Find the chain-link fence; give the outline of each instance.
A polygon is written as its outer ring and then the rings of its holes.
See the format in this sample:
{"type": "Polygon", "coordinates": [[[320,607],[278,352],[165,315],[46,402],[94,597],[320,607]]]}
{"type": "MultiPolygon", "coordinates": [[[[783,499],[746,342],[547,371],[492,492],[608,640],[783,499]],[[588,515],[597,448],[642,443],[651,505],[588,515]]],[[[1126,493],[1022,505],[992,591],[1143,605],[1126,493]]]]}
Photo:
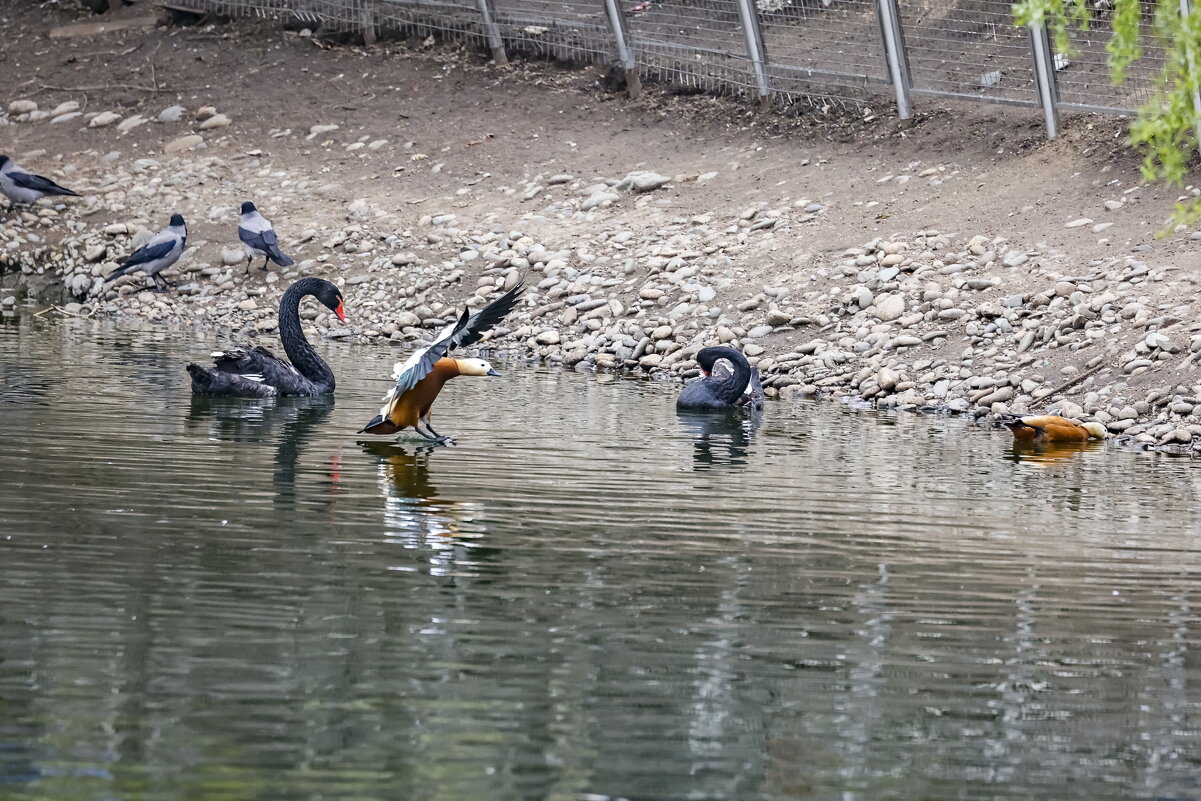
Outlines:
{"type": "Polygon", "coordinates": [[[1073,32],[1070,52],[1055,53],[1043,31],[1030,31],[1014,23],[1010,0],[173,0],[173,5],[234,16],[289,17],[342,30],[360,30],[371,40],[381,27],[427,35],[431,32],[488,43],[498,60],[515,53],[626,68],[627,75],[654,78],[680,90],[726,91],[755,97],[784,96],[857,103],[884,98],[894,99],[901,117],[910,115],[911,96],[938,96],[1044,108],[1050,135],[1055,134],[1055,113],[1062,108],[1117,113],[1130,113],[1152,97],[1165,54],[1150,32],[1157,2],[1143,0],[1142,54],[1129,69],[1125,84],[1110,83],[1107,51],[1109,0],[1095,0],[1087,5],[1096,19],[1090,30],[1073,32]]]}

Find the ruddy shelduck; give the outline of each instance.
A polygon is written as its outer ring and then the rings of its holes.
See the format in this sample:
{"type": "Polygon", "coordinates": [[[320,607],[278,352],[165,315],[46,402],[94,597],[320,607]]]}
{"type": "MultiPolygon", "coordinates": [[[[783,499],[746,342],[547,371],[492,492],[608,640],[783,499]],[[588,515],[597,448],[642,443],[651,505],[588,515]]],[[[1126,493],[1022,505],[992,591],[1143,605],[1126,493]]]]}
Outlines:
{"type": "Polygon", "coordinates": [[[394,365],[395,384],[386,395],[380,413],[357,433],[387,435],[411,427],[422,437],[433,442],[446,443],[450,439],[437,433],[430,423],[430,412],[433,403],[447,381],[458,376],[499,376],[498,372],[485,360],[476,358],[454,359],[445,355],[455,348],[469,346],[482,338],[483,334],[504,319],[515,306],[524,287],[521,283],[471,316],[466,308],[457,320],[444,328],[432,344],[413,353],[408,360],[394,365]]]}
{"type": "Polygon", "coordinates": [[[1016,442],[1083,442],[1092,439],[1105,439],[1108,431],[1102,424],[1095,422],[1079,423],[1064,417],[1052,415],[1030,416],[1016,418],[1003,423],[1013,434],[1016,442]]]}

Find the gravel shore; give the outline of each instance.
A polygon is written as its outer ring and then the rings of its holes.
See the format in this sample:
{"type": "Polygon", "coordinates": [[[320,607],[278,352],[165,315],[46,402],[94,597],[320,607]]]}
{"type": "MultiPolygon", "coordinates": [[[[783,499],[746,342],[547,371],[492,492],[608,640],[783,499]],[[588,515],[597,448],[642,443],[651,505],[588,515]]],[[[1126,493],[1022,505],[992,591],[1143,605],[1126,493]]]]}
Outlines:
{"type": "MultiPolygon", "coordinates": [[[[0,135],[69,128],[81,139],[107,132],[138,146],[88,143],[66,158],[43,149],[13,148],[17,162],[81,192],[85,197],[10,215],[0,225],[0,269],[59,286],[66,299],[57,312],[221,329],[272,346],[278,297],[297,276],[322,275],[342,286],[351,323],[347,328],[318,306],[301,310],[313,334],[403,350],[445,323],[464,302],[476,308],[524,278],[529,288],[520,307],[486,344],[489,348],[578,369],[629,370],[672,381],[696,375],[695,352],[718,342],[740,348],[763,373],[768,394],[783,399],[817,395],[851,398],[883,408],[952,412],[986,418],[1008,414],[1051,413],[1103,423],[1119,442],[1181,452],[1201,447],[1201,326],[1196,322],[1196,273],[1135,244],[1084,260],[1061,248],[987,232],[928,229],[865,235],[838,248],[814,248],[809,241],[816,229],[864,230],[889,204],[810,184],[811,192],[764,189],[757,198],[731,188],[731,158],[688,173],[633,158],[614,171],[571,170],[563,159],[543,170],[522,165],[499,181],[491,172],[456,164],[454,154],[379,132],[351,132],[330,121],[237,134],[239,117],[210,102],[171,102],[133,112],[64,101],[46,107],[21,96],[3,104],[0,135]],[[176,209],[185,211],[191,234],[186,255],[164,277],[178,286],[160,295],[139,273],[104,284],[120,258],[142,244],[176,209]],[[246,256],[235,236],[239,205],[251,198],[274,224],[295,267],[244,273],[246,256]],[[421,180],[438,181],[451,191],[421,197],[421,180]],[[389,186],[399,175],[410,181],[401,200],[389,186]],[[368,179],[337,166],[370,163],[368,179]]],[[[871,179],[880,192],[957,192],[971,176],[951,162],[914,161],[871,179]]],[[[1054,225],[1108,242],[1107,229],[1141,202],[1142,186],[1114,182],[1083,216],[1067,215],[1054,225]]],[[[19,302],[11,274],[0,279],[5,312],[19,302]]],[[[1029,205],[1013,213],[1036,216],[1046,212],[1029,205]]]]}

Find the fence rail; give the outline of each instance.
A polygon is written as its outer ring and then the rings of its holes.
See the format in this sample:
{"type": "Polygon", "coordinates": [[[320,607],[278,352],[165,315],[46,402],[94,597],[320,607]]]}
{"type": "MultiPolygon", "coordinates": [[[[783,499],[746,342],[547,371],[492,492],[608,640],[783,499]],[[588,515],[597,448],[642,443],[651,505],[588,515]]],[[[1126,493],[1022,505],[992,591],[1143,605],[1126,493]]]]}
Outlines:
{"type": "MultiPolygon", "coordinates": [[[[1105,49],[1107,20],[1097,18],[1092,30],[1073,33],[1071,54],[1055,53],[1045,31],[1024,29],[1013,22],[1010,0],[173,0],[173,5],[234,16],[291,17],[343,30],[360,30],[369,43],[380,29],[442,34],[488,44],[499,63],[512,51],[609,66],[624,72],[632,94],[645,76],[688,89],[722,90],[762,98],[778,95],[821,102],[895,102],[899,116],[907,118],[923,97],[942,97],[1043,108],[1049,137],[1054,137],[1059,109],[1130,113],[1151,98],[1165,54],[1151,36],[1144,37],[1141,58],[1130,68],[1124,85],[1110,84],[1105,49]]],[[[1141,0],[1145,20],[1154,17],[1157,0],[1141,0]]],[[[1099,17],[1107,13],[1100,2],[1090,6],[1099,17]]]]}

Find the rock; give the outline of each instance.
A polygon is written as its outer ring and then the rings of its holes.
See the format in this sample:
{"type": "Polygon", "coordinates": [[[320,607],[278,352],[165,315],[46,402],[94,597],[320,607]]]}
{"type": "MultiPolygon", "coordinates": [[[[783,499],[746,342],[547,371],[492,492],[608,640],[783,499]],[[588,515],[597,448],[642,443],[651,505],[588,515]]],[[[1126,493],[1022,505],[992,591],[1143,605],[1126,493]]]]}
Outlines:
{"type": "Polygon", "coordinates": [[[768,335],[773,331],[773,327],[769,325],[760,325],[754,327],[748,331],[747,336],[751,338],[761,338],[768,335]]]}
{"type": "Polygon", "coordinates": [[[205,141],[199,134],[191,134],[176,138],[164,146],[164,154],[173,154],[194,149],[205,141]]]}
{"type": "Polygon", "coordinates": [[[165,123],[178,122],[182,117],[186,110],[183,106],[173,105],[166,108],[159,113],[156,120],[161,123],[165,123]]]}
{"type": "Polygon", "coordinates": [[[217,111],[215,107],[211,105],[207,105],[199,108],[196,113],[195,118],[198,120],[205,120],[217,114],[217,111]]]}
{"type": "Polygon", "coordinates": [[[766,324],[773,327],[786,325],[793,319],[790,315],[779,310],[773,309],[768,312],[766,316],[766,324]]]}
{"type": "Polygon", "coordinates": [[[247,253],[244,249],[230,248],[222,251],[221,256],[223,264],[229,266],[237,265],[245,263],[247,259],[247,253]]]}
{"type": "Polygon", "coordinates": [[[1103,203],[1105,208],[1110,211],[1115,211],[1121,208],[1125,205],[1123,201],[1111,200],[1107,200],[1103,203]]]}
{"type": "Polygon", "coordinates": [[[13,115],[17,115],[30,113],[38,109],[38,104],[33,101],[25,99],[11,101],[8,106],[8,112],[13,115]]]}
{"type": "Polygon", "coordinates": [[[133,130],[149,121],[148,119],[139,114],[135,114],[121,122],[117,127],[118,131],[123,134],[133,130]]]}
{"type": "Polygon", "coordinates": [[[1030,259],[1025,252],[1015,250],[1011,250],[1006,252],[1002,260],[1003,264],[1008,267],[1016,267],[1024,264],[1030,259]]]}
{"type": "Polygon", "coordinates": [[[538,344],[545,345],[558,345],[561,340],[559,333],[554,329],[540,332],[535,339],[538,344]]]}
{"type": "Polygon", "coordinates": [[[881,321],[888,322],[898,319],[905,312],[905,297],[899,294],[890,294],[876,300],[876,315],[881,321]]]}
{"type": "Polygon", "coordinates": [[[98,114],[90,120],[88,127],[95,128],[106,127],[116,122],[122,118],[122,115],[111,111],[106,111],[98,114]]]}
{"type": "Polygon", "coordinates": [[[1063,224],[1065,228],[1077,228],[1092,224],[1093,220],[1089,218],[1079,218],[1063,224]]]}
{"type": "Polygon", "coordinates": [[[257,302],[252,298],[248,298],[238,303],[238,308],[244,311],[251,311],[257,309],[257,302]]]}
{"type": "Polygon", "coordinates": [[[586,211],[599,207],[606,207],[621,199],[619,194],[611,192],[597,192],[588,196],[581,204],[580,209],[586,211]]]}
{"type": "Polygon", "coordinates": [[[218,113],[206,119],[198,126],[200,130],[207,130],[217,128],[228,127],[231,123],[230,117],[222,113],[218,113]]]}
{"type": "Polygon", "coordinates": [[[72,121],[81,117],[83,112],[75,111],[55,116],[50,120],[51,124],[60,124],[72,121]]]}
{"type": "Polygon", "coordinates": [[[1082,417],[1085,411],[1082,406],[1071,401],[1064,400],[1059,406],[1059,415],[1070,419],[1076,419],[1082,417]]]}
{"type": "Polygon", "coordinates": [[[65,101],[57,106],[50,112],[51,116],[57,116],[72,113],[80,110],[81,106],[78,101],[65,101]]]}
{"type": "Polygon", "coordinates": [[[630,188],[639,193],[652,191],[665,185],[671,181],[671,178],[654,172],[641,172],[632,174],[625,179],[619,187],[624,185],[628,182],[630,188]]]}
{"type": "Polygon", "coordinates": [[[408,311],[401,311],[396,314],[394,320],[395,324],[401,328],[416,327],[420,326],[421,322],[421,318],[417,315],[408,311]]]}
{"type": "Polygon", "coordinates": [[[416,255],[412,253],[400,253],[392,256],[390,261],[395,266],[405,266],[415,264],[418,260],[416,255]]]}
{"type": "Polygon", "coordinates": [[[307,135],[306,140],[314,140],[317,136],[337,130],[338,130],[340,126],[336,124],[319,124],[310,127],[308,137],[307,135]]]}
{"type": "Polygon", "coordinates": [[[883,390],[890,393],[897,385],[900,381],[900,375],[895,371],[887,367],[883,367],[877,372],[876,379],[877,385],[883,390]]]}

